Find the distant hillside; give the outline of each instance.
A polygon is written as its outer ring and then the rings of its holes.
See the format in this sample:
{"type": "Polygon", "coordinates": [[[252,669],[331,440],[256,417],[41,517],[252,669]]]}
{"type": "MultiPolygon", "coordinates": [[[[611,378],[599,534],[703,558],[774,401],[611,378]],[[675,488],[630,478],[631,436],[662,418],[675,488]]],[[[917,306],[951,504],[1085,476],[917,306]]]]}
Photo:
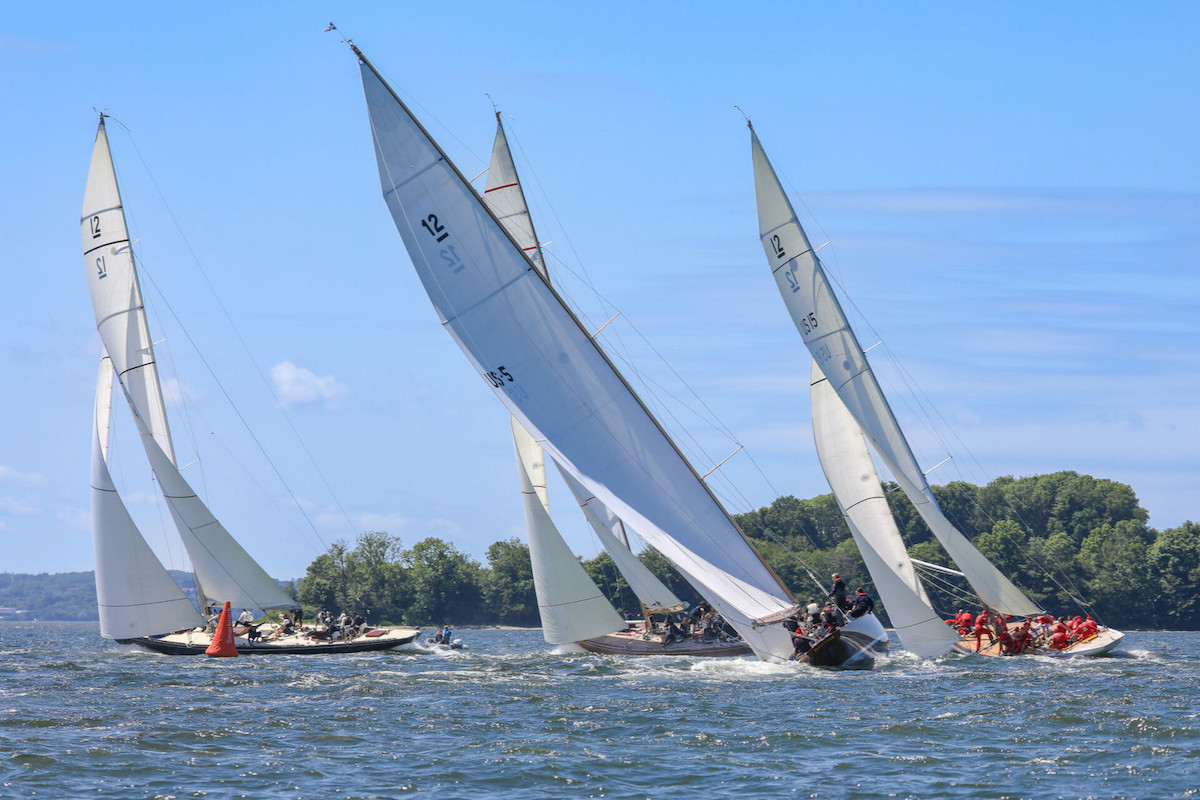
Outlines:
{"type": "MultiPolygon", "coordinates": [[[[28,574],[0,573],[0,608],[12,610],[0,618],[75,621],[97,621],[98,615],[94,571],[47,574],[28,574]],[[17,611],[26,612],[18,616],[17,611]]],[[[194,580],[190,573],[173,570],[169,572],[193,601],[196,596],[194,580]]]]}

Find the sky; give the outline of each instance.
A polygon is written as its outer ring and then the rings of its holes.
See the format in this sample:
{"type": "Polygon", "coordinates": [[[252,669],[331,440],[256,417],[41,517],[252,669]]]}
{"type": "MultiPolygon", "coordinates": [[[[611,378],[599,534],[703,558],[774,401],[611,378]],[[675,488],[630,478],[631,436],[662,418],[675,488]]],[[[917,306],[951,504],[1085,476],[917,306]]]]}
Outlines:
{"type": "MultiPolygon", "coordinates": [[[[7,265],[0,300],[0,543],[0,573],[91,570],[89,452],[99,342],[86,290],[77,224],[98,115],[104,109],[163,375],[180,463],[220,519],[274,577],[296,578],[327,545],[375,529],[398,535],[405,547],[437,535],[483,563],[490,543],[523,535],[524,523],[507,414],[437,322],[382,200],[356,61],[329,22],[359,45],[469,178],[485,170],[500,108],[556,283],[595,329],[620,312],[600,338],[702,474],[742,448],[708,479],[732,514],[761,507],[783,493],[808,498],[828,491],[813,450],[807,388],[809,358],[776,291],[757,235],[747,113],[843,295],[874,364],[921,461],[934,484],[1072,470],[1130,484],[1157,529],[1200,518],[1200,323],[1200,193],[1198,5],[1096,2],[976,4],[663,3],[659,4],[461,3],[113,4],[9,5],[0,34],[0,172],[7,265]]],[[[112,470],[146,537],[170,568],[187,568],[125,411],[116,408],[112,470]]],[[[562,485],[550,484],[555,519],[580,556],[600,549],[562,485]]]]}

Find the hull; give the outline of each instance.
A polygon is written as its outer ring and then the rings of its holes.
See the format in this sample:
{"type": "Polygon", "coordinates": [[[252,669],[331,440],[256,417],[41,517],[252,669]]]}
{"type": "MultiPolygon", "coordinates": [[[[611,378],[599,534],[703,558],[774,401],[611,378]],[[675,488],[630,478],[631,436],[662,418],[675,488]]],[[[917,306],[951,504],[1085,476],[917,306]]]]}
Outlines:
{"type": "Polygon", "coordinates": [[[706,641],[692,637],[679,642],[665,643],[661,635],[653,635],[646,638],[641,630],[635,629],[606,635],[578,642],[581,647],[590,652],[613,655],[702,657],[731,657],[751,654],[751,648],[742,641],[706,641]]]}
{"type": "MultiPolygon", "coordinates": [[[[235,645],[240,655],[279,654],[296,654],[315,655],[357,653],[386,650],[413,642],[419,634],[419,630],[414,628],[378,628],[384,632],[377,635],[368,634],[351,640],[328,641],[316,640],[299,635],[295,635],[273,640],[252,642],[241,635],[235,638],[235,645]]],[[[117,641],[123,644],[133,644],[162,654],[188,656],[204,655],[213,635],[205,630],[194,630],[160,637],[144,637],[117,641]]]]}
{"type": "Polygon", "coordinates": [[[868,669],[873,668],[876,656],[886,655],[888,648],[888,633],[874,614],[866,614],[837,629],[814,644],[811,650],[795,660],[815,666],[854,669],[868,669]]]}
{"type": "MultiPolygon", "coordinates": [[[[1095,635],[1084,641],[1072,643],[1066,650],[1055,650],[1048,647],[1032,646],[1025,649],[1019,656],[1048,656],[1057,658],[1094,657],[1106,654],[1118,646],[1124,637],[1124,633],[1110,628],[1103,628],[1095,635]]],[[[971,634],[955,645],[956,649],[964,653],[995,657],[1010,657],[1014,654],[1001,653],[997,642],[983,643],[977,650],[975,637],[971,634]]],[[[1010,628],[1016,628],[1010,624],[1010,628]]]]}

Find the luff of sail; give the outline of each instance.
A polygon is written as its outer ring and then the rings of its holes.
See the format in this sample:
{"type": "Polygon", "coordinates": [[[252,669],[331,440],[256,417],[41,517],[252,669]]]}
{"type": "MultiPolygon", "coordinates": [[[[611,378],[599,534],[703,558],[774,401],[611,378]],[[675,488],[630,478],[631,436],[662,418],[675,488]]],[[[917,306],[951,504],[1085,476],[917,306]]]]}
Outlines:
{"type": "Polygon", "coordinates": [[[944,548],[963,572],[984,604],[1004,613],[1022,616],[1037,613],[1039,608],[1001,573],[945,518],[889,406],[826,275],[757,136],[751,126],[754,179],[761,241],[779,290],[806,347],[875,450],[944,548]]]}
{"type": "Polygon", "coordinates": [[[355,47],[359,60],[383,194],[412,262],[444,326],[512,415],[540,442],[553,459],[683,570],[690,567],[680,560],[693,556],[691,567],[717,570],[692,576],[705,595],[762,659],[787,659],[792,651],[791,637],[781,625],[757,626],[755,620],[768,614],[785,612],[794,605],[790,596],[559,297],[478,198],[465,179],[355,47]]]}
{"type": "Polygon", "coordinates": [[[960,637],[931,607],[904,545],[871,460],[865,439],[856,423],[814,361],[811,370],[811,394],[814,437],[819,460],[841,511],[845,518],[894,628],[906,649],[921,657],[930,658],[949,652],[960,637]]]}
{"type": "Polygon", "coordinates": [[[88,276],[88,285],[100,335],[118,376],[142,413],[148,433],[173,462],[175,457],[140,288],[104,122],[101,116],[90,164],[81,219],[82,244],[88,276]]]}
{"type": "Polygon", "coordinates": [[[93,425],[91,506],[96,587],[101,636],[110,639],[128,639],[155,635],[204,625],[205,621],[147,544],[130,515],[113,482],[107,464],[113,385],[113,369],[111,361],[106,354],[102,357],[98,374],[93,425]]]}
{"type": "Polygon", "coordinates": [[[178,472],[146,315],[104,123],[101,117],[95,142],[81,218],[84,255],[90,294],[99,334],[111,358],[116,377],[134,415],[146,454],[162,489],[200,585],[209,599],[253,608],[282,608],[295,603],[224,529],[178,472]]]}

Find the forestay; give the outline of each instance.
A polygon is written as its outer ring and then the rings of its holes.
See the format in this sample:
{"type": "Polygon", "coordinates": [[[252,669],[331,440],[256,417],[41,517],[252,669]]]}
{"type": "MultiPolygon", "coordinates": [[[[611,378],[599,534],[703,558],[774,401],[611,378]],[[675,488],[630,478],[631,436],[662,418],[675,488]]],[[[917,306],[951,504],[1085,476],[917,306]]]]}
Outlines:
{"type": "Polygon", "coordinates": [[[751,127],[755,189],[762,244],[780,292],[800,334],[819,367],[878,454],[955,563],[960,567],[984,604],[1007,614],[1026,615],[1036,613],[1039,609],[999,571],[945,518],[888,404],[821,265],[757,137],[751,127]]]}
{"type": "Polygon", "coordinates": [[[561,466],[679,567],[689,569],[680,557],[716,570],[695,584],[762,658],[787,658],[791,652],[791,638],[782,626],[754,627],[753,619],[791,608],[791,598],[561,300],[481,202],[465,180],[355,47],[360,63],[383,194],[415,268],[444,326],[507,408],[561,466]]]}
{"type": "Polygon", "coordinates": [[[948,652],[960,638],[931,607],[902,540],[875,470],[862,432],[814,361],[811,370],[811,394],[814,437],[819,460],[891,621],[905,648],[919,656],[929,658],[948,652]]]}

